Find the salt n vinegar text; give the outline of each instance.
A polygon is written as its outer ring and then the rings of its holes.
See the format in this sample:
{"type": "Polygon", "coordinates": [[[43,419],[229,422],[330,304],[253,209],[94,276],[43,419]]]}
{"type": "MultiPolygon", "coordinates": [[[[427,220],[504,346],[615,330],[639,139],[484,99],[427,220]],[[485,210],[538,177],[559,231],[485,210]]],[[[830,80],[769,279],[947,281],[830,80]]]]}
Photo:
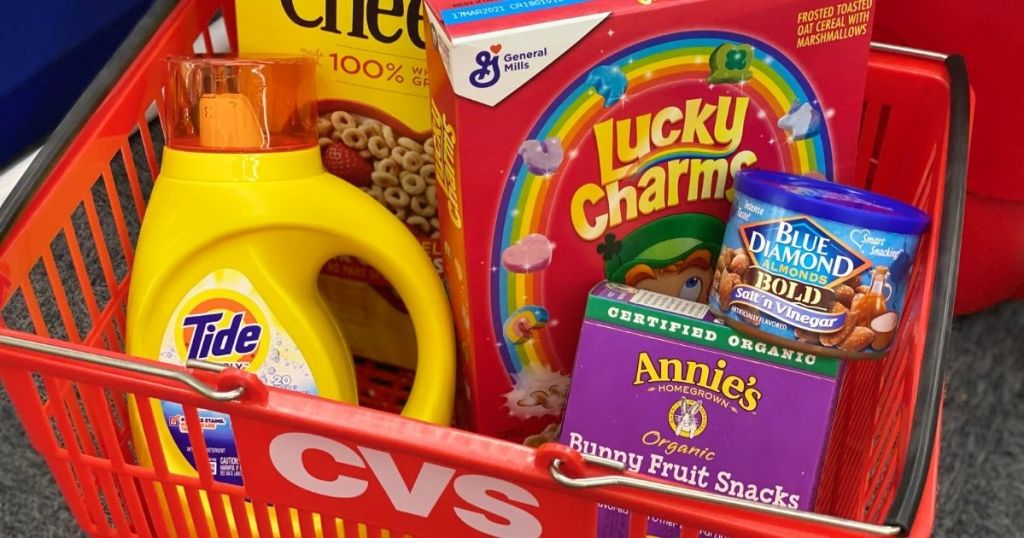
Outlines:
{"type": "Polygon", "coordinates": [[[724,199],[730,179],[739,171],[756,163],[758,156],[749,149],[737,151],[742,143],[749,98],[721,96],[713,103],[700,98],[686,100],[682,107],[668,106],[658,111],[623,119],[611,118],[594,125],[593,131],[597,149],[600,173],[598,181],[586,183],[575,192],[571,201],[571,221],[577,235],[585,240],[595,240],[621,224],[689,202],[724,199]],[[670,158],[649,160],[648,155],[666,151],[670,158]]]}

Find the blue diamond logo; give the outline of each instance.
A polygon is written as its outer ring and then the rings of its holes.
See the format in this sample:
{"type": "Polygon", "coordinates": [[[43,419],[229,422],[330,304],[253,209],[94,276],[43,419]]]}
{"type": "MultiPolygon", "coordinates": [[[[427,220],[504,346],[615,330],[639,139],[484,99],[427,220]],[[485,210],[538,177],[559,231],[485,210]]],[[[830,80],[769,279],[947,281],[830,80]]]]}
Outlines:
{"type": "Polygon", "coordinates": [[[823,287],[831,287],[863,272],[872,265],[869,260],[810,218],[804,216],[748,224],[740,227],[740,235],[754,265],[776,274],[823,287]]]}

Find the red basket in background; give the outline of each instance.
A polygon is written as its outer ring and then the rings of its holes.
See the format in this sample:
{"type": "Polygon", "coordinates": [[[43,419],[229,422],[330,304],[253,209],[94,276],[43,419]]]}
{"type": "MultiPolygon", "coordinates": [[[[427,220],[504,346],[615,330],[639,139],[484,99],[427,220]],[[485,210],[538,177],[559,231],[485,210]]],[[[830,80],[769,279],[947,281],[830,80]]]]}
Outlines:
{"type": "Polygon", "coordinates": [[[963,236],[965,254],[961,257],[955,310],[957,314],[973,313],[1008,299],[1024,299],[1024,161],[1017,157],[1024,140],[1020,127],[1024,117],[1024,110],[1018,105],[1020,76],[1005,71],[1003,55],[994,52],[990,36],[999,35],[998,50],[1019,50],[1024,44],[1024,33],[1017,31],[1021,10],[1020,0],[991,0],[984,2],[935,2],[928,0],[881,1],[876,9],[875,36],[887,42],[938,50],[958,50],[972,67],[972,86],[980,99],[973,118],[974,126],[968,174],[963,236]]]}
{"type": "Polygon", "coordinates": [[[846,374],[816,514],[762,505],[646,479],[553,443],[535,450],[458,430],[416,422],[376,409],[400,409],[411,374],[365,362],[359,364],[362,408],[266,387],[247,372],[177,368],[124,355],[124,311],[135,239],[159,165],[163,131],[150,119],[161,101],[165,56],[192,52],[195,40],[212,51],[208,24],[223,15],[232,50],[236,43],[232,0],[158,1],[54,134],[14,192],[0,208],[0,273],[6,280],[0,334],[0,377],[35,449],[42,454],[79,525],[92,536],[268,536],[529,535],[594,535],[598,502],[632,510],[631,536],[643,536],[648,515],[680,522],[687,537],[705,529],[731,536],[808,536],[929,535],[934,517],[943,361],[947,351],[960,240],[971,98],[961,60],[883,47],[871,53],[858,170],[863,186],[908,201],[931,214],[934,226],[922,242],[900,337],[885,360],[852,363],[846,374]],[[168,472],[151,413],[142,413],[142,436],[133,439],[128,426],[128,405],[149,406],[149,397],[182,403],[194,450],[206,454],[196,408],[231,414],[245,485],[217,483],[205,465],[193,477],[168,472]],[[136,464],[136,442],[145,442],[155,459],[152,467],[136,464]],[[180,490],[183,501],[163,510],[159,499],[180,490]]]}

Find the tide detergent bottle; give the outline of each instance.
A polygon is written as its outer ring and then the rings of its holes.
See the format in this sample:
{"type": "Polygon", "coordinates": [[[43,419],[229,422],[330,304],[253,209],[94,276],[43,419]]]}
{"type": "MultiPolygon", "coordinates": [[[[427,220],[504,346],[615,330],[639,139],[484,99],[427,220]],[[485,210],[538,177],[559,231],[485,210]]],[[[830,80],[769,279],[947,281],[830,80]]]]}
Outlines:
{"type": "MultiPolygon", "coordinates": [[[[317,291],[317,276],[324,262],[337,255],[354,255],[378,269],[396,287],[413,319],[418,346],[418,368],[403,415],[439,424],[450,423],[454,388],[454,349],[452,321],[439,277],[419,244],[405,226],[361,190],[324,171],[316,137],[315,62],[308,58],[234,59],[226,58],[171,58],[165,121],[167,142],[162,165],[141,230],[130,288],[127,324],[127,352],[180,366],[190,359],[235,367],[256,374],[264,384],[356,404],[357,390],[352,357],[341,332],[317,291]]],[[[196,475],[196,465],[209,465],[216,481],[241,485],[244,469],[239,466],[230,417],[213,411],[199,410],[209,461],[195,461],[182,406],[152,399],[131,417],[142,464],[152,465],[153,439],[144,439],[140,413],[151,412],[158,431],[161,451],[171,474],[196,475]]]]}

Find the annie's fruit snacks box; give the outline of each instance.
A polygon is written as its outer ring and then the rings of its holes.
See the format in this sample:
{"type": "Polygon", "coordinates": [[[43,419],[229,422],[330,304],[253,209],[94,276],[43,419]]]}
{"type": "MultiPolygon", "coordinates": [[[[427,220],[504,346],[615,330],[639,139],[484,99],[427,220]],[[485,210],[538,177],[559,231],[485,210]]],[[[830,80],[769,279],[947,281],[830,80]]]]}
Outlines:
{"type": "Polygon", "coordinates": [[[706,303],[729,207],[734,173],[753,167],[849,180],[853,173],[872,16],[871,1],[833,2],[809,0],[641,0],[458,2],[454,0],[426,0],[430,31],[427,50],[435,144],[438,149],[439,207],[448,284],[453,300],[477,431],[516,440],[558,421],[588,290],[595,281],[607,279],[706,303]]]}
{"type": "MultiPolygon", "coordinates": [[[[811,510],[830,431],[839,388],[840,362],[761,342],[714,321],[704,305],[615,284],[601,283],[589,295],[560,441],[581,452],[623,462],[630,471],[733,497],[793,509],[811,510]]],[[[628,536],[628,515],[610,507],[599,512],[599,537],[628,536]]],[[[679,527],[652,519],[648,535],[679,537],[679,527]]]]}
{"type": "MultiPolygon", "coordinates": [[[[317,58],[318,130],[324,163],[328,171],[355,184],[385,206],[414,232],[441,271],[433,144],[431,140],[422,7],[421,0],[353,0],[344,2],[331,0],[237,0],[236,7],[240,54],[297,54],[317,58]]],[[[342,328],[353,354],[408,368],[415,367],[416,348],[414,328],[401,301],[381,273],[353,258],[336,258],[323,267],[319,289],[342,328]]]]}

